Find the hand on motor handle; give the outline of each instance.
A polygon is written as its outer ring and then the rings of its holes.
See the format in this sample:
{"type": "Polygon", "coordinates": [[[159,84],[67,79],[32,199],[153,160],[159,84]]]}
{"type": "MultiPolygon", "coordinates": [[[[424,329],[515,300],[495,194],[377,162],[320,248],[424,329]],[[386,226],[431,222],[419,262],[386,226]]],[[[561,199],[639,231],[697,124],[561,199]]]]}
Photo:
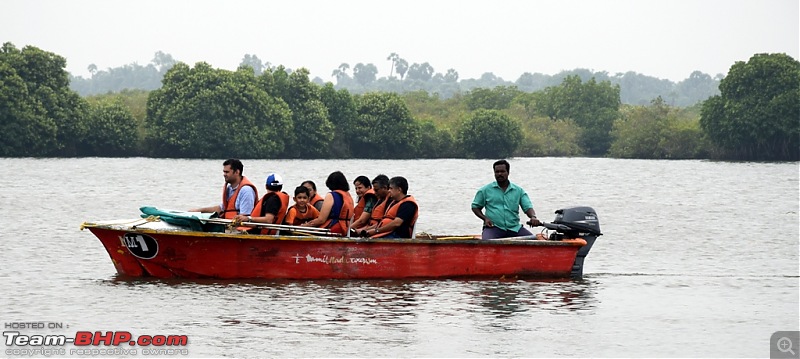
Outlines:
{"type": "Polygon", "coordinates": [[[527,224],[531,226],[531,227],[540,226],[542,225],[542,222],[540,221],[535,217],[531,218],[525,223],[527,224]]]}

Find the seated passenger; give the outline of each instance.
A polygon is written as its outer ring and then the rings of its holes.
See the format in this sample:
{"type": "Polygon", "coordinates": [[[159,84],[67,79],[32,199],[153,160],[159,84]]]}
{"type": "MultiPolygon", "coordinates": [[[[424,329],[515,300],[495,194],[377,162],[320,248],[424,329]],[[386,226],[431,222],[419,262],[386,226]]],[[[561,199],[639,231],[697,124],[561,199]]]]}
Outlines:
{"type": "Polygon", "coordinates": [[[380,174],[374,178],[372,182],[373,190],[375,192],[377,200],[370,214],[370,217],[367,223],[359,227],[353,227],[356,233],[359,233],[370,228],[374,228],[383,218],[387,204],[390,201],[388,189],[389,183],[389,177],[383,174],[380,174]]]}
{"type": "Polygon", "coordinates": [[[353,183],[358,197],[354,211],[354,217],[355,219],[350,228],[359,228],[368,224],[374,206],[377,202],[377,197],[368,178],[365,176],[358,176],[353,183]]]}
{"type": "Polygon", "coordinates": [[[295,204],[289,207],[284,223],[288,225],[298,226],[318,217],[319,215],[319,211],[308,203],[309,197],[309,189],[302,185],[295,188],[294,199],[295,204]]]}
{"type": "Polygon", "coordinates": [[[349,185],[347,180],[343,173],[339,171],[335,171],[329,175],[326,181],[326,185],[331,191],[325,196],[320,214],[317,218],[301,225],[306,226],[323,228],[327,228],[333,233],[343,235],[348,234],[348,230],[352,219],[354,207],[352,198],[349,192],[349,185]]]}
{"type": "MultiPolygon", "coordinates": [[[[271,224],[282,224],[288,208],[289,198],[288,194],[281,191],[282,187],[282,180],[279,174],[271,173],[266,180],[266,186],[267,192],[256,204],[252,211],[251,215],[237,215],[236,219],[242,221],[271,224]]],[[[255,228],[249,231],[250,233],[269,234],[278,234],[277,228],[255,228]]]]}
{"type": "Polygon", "coordinates": [[[410,238],[414,236],[412,232],[418,216],[418,206],[413,196],[407,195],[408,185],[407,180],[403,177],[398,176],[389,179],[389,193],[393,201],[388,206],[381,222],[376,228],[367,230],[365,234],[375,238],[383,237],[390,238],[410,238]]]}
{"type": "Polygon", "coordinates": [[[309,189],[309,204],[315,207],[318,211],[321,210],[323,203],[323,198],[317,193],[317,189],[315,183],[309,179],[305,181],[300,184],[309,189]]]}
{"type": "Polygon", "coordinates": [[[238,215],[250,215],[257,198],[257,191],[256,186],[247,179],[243,174],[243,165],[241,161],[237,159],[229,159],[223,162],[223,175],[226,183],[223,185],[222,196],[222,203],[214,206],[191,209],[188,211],[193,212],[212,213],[214,212],[219,213],[219,217],[227,219],[232,219],[238,215]]]}

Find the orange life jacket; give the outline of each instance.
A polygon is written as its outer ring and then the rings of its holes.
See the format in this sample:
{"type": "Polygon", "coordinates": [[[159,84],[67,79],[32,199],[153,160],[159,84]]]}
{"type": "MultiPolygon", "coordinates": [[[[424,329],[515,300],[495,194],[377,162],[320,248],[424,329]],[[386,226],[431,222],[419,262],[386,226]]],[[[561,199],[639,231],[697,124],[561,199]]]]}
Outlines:
{"type": "Polygon", "coordinates": [[[375,204],[371,213],[368,225],[372,226],[377,225],[383,218],[387,205],[387,204],[391,200],[387,192],[386,198],[380,199],[379,198],[379,202],[375,204]]]}
{"type": "MultiPolygon", "coordinates": [[[[342,196],[342,203],[340,211],[336,214],[332,210],[328,218],[321,228],[329,228],[332,233],[336,233],[343,234],[347,233],[353,214],[354,206],[352,198],[348,192],[341,190],[335,190],[334,192],[342,196]]],[[[334,199],[334,208],[336,204],[335,196],[332,191],[332,196],[334,199]]]]}
{"type": "MultiPolygon", "coordinates": [[[[417,210],[414,215],[410,223],[408,223],[408,228],[412,229],[418,217],[419,212],[417,203],[412,195],[408,195],[399,201],[393,202],[387,209],[381,222],[378,228],[382,227],[393,221],[397,217],[397,213],[401,204],[407,202],[411,202],[417,205],[417,210]]],[[[383,237],[388,235],[393,232],[381,232],[372,236],[372,238],[376,238],[383,237]]],[[[411,233],[408,233],[407,236],[410,237],[411,233]]]]}
{"type": "Polygon", "coordinates": [[[236,208],[236,202],[239,192],[244,185],[249,186],[253,188],[254,194],[254,198],[258,198],[258,192],[256,186],[250,182],[247,178],[243,176],[241,181],[236,189],[233,193],[230,198],[227,198],[227,189],[228,185],[227,183],[223,185],[222,194],[222,202],[224,205],[224,209],[222,213],[221,212],[221,217],[227,219],[232,219],[238,214],[238,208],[236,208]]]}
{"type": "Polygon", "coordinates": [[[305,222],[315,219],[319,216],[319,211],[313,206],[307,203],[305,212],[301,212],[297,210],[296,205],[293,205],[288,209],[284,224],[298,226],[305,222]],[[290,218],[292,218],[291,223],[289,223],[290,218]]]}
{"type": "Polygon", "coordinates": [[[310,198],[308,203],[312,206],[316,207],[316,203],[321,202],[319,201],[324,201],[324,198],[322,197],[317,193],[315,193],[314,197],[310,198]]]}
{"type": "MultiPolygon", "coordinates": [[[[267,200],[273,196],[277,196],[280,200],[281,206],[272,224],[282,224],[288,208],[289,198],[287,193],[281,191],[277,192],[269,192],[260,200],[255,205],[251,216],[261,217],[265,215],[263,212],[267,200]]],[[[278,230],[274,229],[262,228],[258,231],[262,234],[277,234],[278,230]]]]}
{"type": "Polygon", "coordinates": [[[354,218],[357,219],[361,216],[363,212],[366,205],[366,199],[369,195],[370,196],[374,198],[377,198],[376,194],[372,188],[369,188],[363,195],[359,197],[357,204],[354,209],[354,218]]]}

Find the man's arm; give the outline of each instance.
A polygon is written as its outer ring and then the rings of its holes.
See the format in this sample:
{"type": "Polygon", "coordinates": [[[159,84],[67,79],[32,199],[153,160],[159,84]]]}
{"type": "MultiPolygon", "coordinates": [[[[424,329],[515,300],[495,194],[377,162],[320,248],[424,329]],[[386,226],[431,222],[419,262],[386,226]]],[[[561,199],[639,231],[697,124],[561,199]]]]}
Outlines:
{"type": "Polygon", "coordinates": [[[393,232],[404,223],[411,221],[418,210],[418,207],[414,203],[410,202],[403,202],[398,209],[397,216],[392,221],[387,224],[383,226],[375,226],[377,227],[366,232],[370,235],[373,235],[378,233],[393,232]]]}
{"type": "Polygon", "coordinates": [[[378,198],[374,196],[365,197],[365,206],[362,213],[360,217],[355,220],[351,225],[351,228],[358,228],[362,227],[368,223],[371,216],[371,213],[378,198]]]}
{"type": "Polygon", "coordinates": [[[531,226],[540,226],[541,222],[536,218],[536,215],[534,210],[532,207],[525,211],[525,212],[529,219],[529,220],[525,223],[530,225],[531,226]]]}
{"type": "Polygon", "coordinates": [[[484,215],[482,211],[485,205],[485,198],[484,194],[482,190],[478,190],[475,196],[471,205],[472,211],[475,215],[483,221],[483,226],[489,227],[493,227],[494,225],[491,219],[484,215]]]}
{"type": "Polygon", "coordinates": [[[379,227],[377,226],[374,228],[366,230],[366,235],[371,236],[379,233],[392,232],[397,228],[403,223],[403,219],[399,217],[395,217],[392,221],[385,225],[379,227]]]}
{"type": "Polygon", "coordinates": [[[483,221],[486,221],[487,219],[483,213],[482,212],[482,208],[478,207],[472,207],[472,212],[479,218],[483,221]]]}
{"type": "Polygon", "coordinates": [[[529,197],[527,193],[523,189],[523,193],[520,199],[520,205],[529,219],[529,220],[525,222],[531,226],[538,226],[542,224],[536,217],[535,211],[529,197]]]}
{"type": "Polygon", "coordinates": [[[359,228],[363,227],[366,223],[368,223],[370,216],[371,218],[371,213],[366,211],[362,212],[361,216],[352,223],[351,228],[359,228]]]}
{"type": "Polygon", "coordinates": [[[215,212],[222,212],[222,209],[223,210],[221,205],[215,205],[217,206],[213,206],[198,208],[190,209],[189,212],[212,213],[215,212]]]}

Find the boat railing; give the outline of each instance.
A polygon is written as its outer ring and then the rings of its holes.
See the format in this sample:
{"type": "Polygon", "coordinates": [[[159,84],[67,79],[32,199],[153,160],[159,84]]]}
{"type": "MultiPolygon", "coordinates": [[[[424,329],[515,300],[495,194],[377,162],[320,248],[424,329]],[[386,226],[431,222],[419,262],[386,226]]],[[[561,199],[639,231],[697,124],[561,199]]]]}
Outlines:
{"type": "Polygon", "coordinates": [[[294,233],[302,234],[326,236],[331,236],[336,235],[326,228],[308,227],[289,225],[270,224],[266,223],[252,222],[244,222],[226,219],[214,218],[209,219],[200,219],[201,222],[220,224],[224,225],[229,228],[244,227],[262,228],[286,231],[290,231],[294,233]]]}

